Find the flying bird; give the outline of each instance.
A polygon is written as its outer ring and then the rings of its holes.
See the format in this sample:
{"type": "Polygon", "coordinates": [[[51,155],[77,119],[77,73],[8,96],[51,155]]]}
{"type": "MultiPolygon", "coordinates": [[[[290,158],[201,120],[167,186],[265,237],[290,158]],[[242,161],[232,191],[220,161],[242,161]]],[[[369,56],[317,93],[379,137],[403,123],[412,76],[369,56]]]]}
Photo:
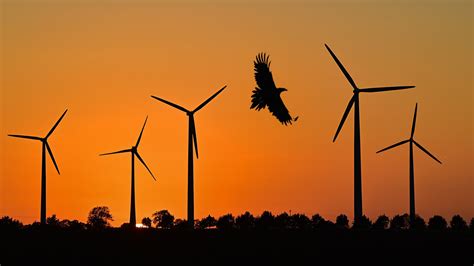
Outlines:
{"type": "Polygon", "coordinates": [[[254,61],[255,78],[257,85],[251,97],[252,99],[252,103],[250,108],[259,111],[267,106],[270,112],[274,116],[284,125],[292,124],[292,121],[297,121],[298,117],[292,118],[287,109],[280,96],[283,91],[287,91],[287,88],[277,88],[273,79],[270,69],[270,65],[269,56],[264,53],[259,53],[256,57],[256,61],[254,61]]]}

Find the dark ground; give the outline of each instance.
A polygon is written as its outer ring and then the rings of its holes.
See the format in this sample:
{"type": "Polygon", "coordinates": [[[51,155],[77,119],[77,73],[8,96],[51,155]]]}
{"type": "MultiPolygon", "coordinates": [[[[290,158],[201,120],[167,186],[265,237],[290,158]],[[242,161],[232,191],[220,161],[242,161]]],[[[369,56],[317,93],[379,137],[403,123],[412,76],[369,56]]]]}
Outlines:
{"type": "Polygon", "coordinates": [[[235,231],[223,232],[215,230],[203,230],[194,232],[150,229],[140,229],[133,231],[111,229],[104,231],[26,230],[0,232],[0,266],[17,265],[181,265],[185,263],[189,265],[342,265],[467,265],[472,266],[474,262],[474,235],[472,231],[459,232],[447,231],[438,232],[428,231],[417,232],[411,231],[362,231],[344,230],[322,231],[280,231],[276,230],[266,231],[235,231]]]}

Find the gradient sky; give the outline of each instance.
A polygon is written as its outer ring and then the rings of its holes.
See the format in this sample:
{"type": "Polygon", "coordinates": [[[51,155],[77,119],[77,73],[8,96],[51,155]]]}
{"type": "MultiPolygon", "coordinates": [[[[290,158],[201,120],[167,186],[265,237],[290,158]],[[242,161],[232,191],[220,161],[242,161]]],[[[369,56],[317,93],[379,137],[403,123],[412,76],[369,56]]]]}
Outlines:
{"type": "Polygon", "coordinates": [[[117,226],[128,220],[130,199],[130,155],[99,157],[99,153],[128,148],[135,143],[145,117],[149,117],[139,151],[159,180],[155,183],[142,166],[136,164],[136,190],[137,220],[166,208],[179,219],[186,217],[187,165],[187,118],[185,114],[152,99],[150,95],[162,97],[192,109],[227,83],[228,88],[195,116],[196,120],[200,157],[195,163],[195,216],[238,214],[248,210],[257,215],[263,211],[320,214],[331,220],[341,213],[353,216],[353,112],[349,117],[337,141],[332,144],[332,138],[352,93],[350,86],[324,47],[324,42],[329,45],[361,87],[393,85],[417,85],[415,90],[361,95],[361,128],[364,213],[373,219],[382,214],[392,215],[409,211],[408,145],[376,155],[377,150],[409,137],[415,102],[419,104],[415,139],[444,162],[441,166],[419,150],[415,150],[415,181],[417,212],[426,218],[438,214],[448,217],[458,213],[468,219],[474,216],[473,117],[473,2],[467,1],[226,1],[61,1],[1,1],[0,216],[8,215],[28,223],[39,219],[40,197],[41,145],[37,142],[6,137],[10,133],[44,136],[66,108],[70,110],[49,140],[62,175],[57,174],[51,161],[47,160],[47,215],[56,214],[59,218],[86,220],[89,209],[99,205],[109,205],[117,226]],[[270,53],[273,75],[277,85],[289,89],[282,96],[291,113],[301,117],[293,126],[284,127],[266,111],[249,110],[251,92],[255,85],[252,60],[261,51],[270,53]]]}

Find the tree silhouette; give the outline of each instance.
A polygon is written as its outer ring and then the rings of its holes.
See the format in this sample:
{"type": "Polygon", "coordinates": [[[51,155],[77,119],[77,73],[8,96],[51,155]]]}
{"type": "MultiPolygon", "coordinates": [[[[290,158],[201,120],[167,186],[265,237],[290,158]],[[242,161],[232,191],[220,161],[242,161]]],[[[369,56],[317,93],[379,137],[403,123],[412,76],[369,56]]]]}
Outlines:
{"type": "Polygon", "coordinates": [[[174,223],[174,216],[169,213],[168,210],[161,210],[161,211],[154,212],[152,216],[153,218],[153,223],[155,224],[156,228],[169,229],[173,227],[174,223]]]}
{"type": "Polygon", "coordinates": [[[216,224],[217,229],[222,230],[230,230],[234,228],[235,226],[235,218],[231,215],[233,214],[228,214],[221,216],[218,220],[216,224]]]}
{"type": "Polygon", "coordinates": [[[472,218],[471,218],[469,227],[471,231],[474,231],[474,217],[472,218]]]}
{"type": "Polygon", "coordinates": [[[120,228],[122,229],[129,230],[132,228],[136,228],[136,223],[135,225],[133,224],[128,223],[130,222],[126,222],[122,224],[121,224],[120,228]]]}
{"type": "Polygon", "coordinates": [[[341,229],[348,229],[349,227],[349,221],[347,216],[343,214],[340,214],[336,219],[336,226],[341,229]]]}
{"type": "Polygon", "coordinates": [[[302,214],[295,214],[290,216],[290,228],[295,229],[303,230],[307,230],[311,229],[311,221],[306,215],[302,214]]]}
{"type": "Polygon", "coordinates": [[[439,231],[440,230],[444,230],[447,228],[447,224],[446,220],[442,217],[438,215],[435,215],[429,219],[428,224],[428,229],[433,230],[439,231]]]}
{"type": "Polygon", "coordinates": [[[188,220],[182,219],[176,219],[173,224],[173,229],[176,230],[182,230],[189,229],[189,225],[187,221],[188,220]]]}
{"type": "Polygon", "coordinates": [[[18,230],[22,228],[23,226],[23,224],[18,220],[12,218],[8,216],[2,216],[4,217],[0,218],[0,231],[2,230],[9,231],[18,230]]]}
{"type": "Polygon", "coordinates": [[[388,229],[389,225],[389,218],[385,215],[380,215],[376,220],[373,225],[373,229],[380,230],[384,230],[388,229]]]}
{"type": "Polygon", "coordinates": [[[390,222],[390,229],[395,230],[407,230],[409,227],[409,217],[406,213],[402,215],[398,215],[394,216],[390,222]]]}
{"type": "Polygon", "coordinates": [[[71,220],[73,221],[67,220],[62,220],[61,222],[61,226],[62,228],[66,228],[72,231],[82,231],[86,230],[87,227],[86,224],[77,220],[71,220]]]}
{"type": "Polygon", "coordinates": [[[60,227],[60,221],[56,216],[56,214],[53,214],[53,215],[47,218],[46,220],[46,224],[47,224],[54,227],[60,227]]]}
{"type": "Polygon", "coordinates": [[[372,223],[370,219],[364,215],[359,218],[354,220],[352,228],[358,230],[367,230],[372,228],[372,223]]]}
{"type": "Polygon", "coordinates": [[[290,226],[290,218],[288,214],[289,213],[283,212],[275,217],[275,226],[280,229],[285,230],[283,229],[288,229],[290,226]]]}
{"type": "Polygon", "coordinates": [[[236,226],[238,229],[245,230],[253,229],[255,226],[255,219],[253,215],[250,212],[246,211],[245,213],[237,217],[235,221],[236,226]]]}
{"type": "Polygon", "coordinates": [[[199,229],[207,229],[216,226],[217,220],[213,217],[209,215],[208,216],[200,220],[197,224],[199,229]]]}
{"type": "Polygon", "coordinates": [[[459,231],[464,231],[468,229],[468,227],[466,221],[459,215],[454,215],[451,220],[450,222],[450,226],[452,230],[459,231]]]}
{"type": "Polygon", "coordinates": [[[152,226],[152,220],[148,217],[144,217],[141,222],[143,225],[149,228],[152,226]]]}
{"type": "Polygon", "coordinates": [[[256,228],[260,230],[266,230],[270,229],[274,227],[275,219],[275,218],[272,213],[268,211],[264,211],[261,215],[261,216],[256,219],[256,228]]]}
{"type": "Polygon", "coordinates": [[[410,229],[417,230],[422,230],[426,229],[426,223],[424,219],[420,216],[419,215],[415,215],[415,217],[413,221],[409,221],[410,225],[410,229]]]}
{"type": "Polygon", "coordinates": [[[312,228],[315,229],[319,229],[323,228],[326,222],[324,218],[320,215],[318,214],[316,214],[312,216],[311,220],[312,228]]]}
{"type": "Polygon", "coordinates": [[[89,213],[87,221],[88,225],[96,229],[102,229],[106,227],[109,227],[110,225],[109,221],[113,221],[113,218],[108,207],[106,206],[97,206],[92,209],[89,213]]]}

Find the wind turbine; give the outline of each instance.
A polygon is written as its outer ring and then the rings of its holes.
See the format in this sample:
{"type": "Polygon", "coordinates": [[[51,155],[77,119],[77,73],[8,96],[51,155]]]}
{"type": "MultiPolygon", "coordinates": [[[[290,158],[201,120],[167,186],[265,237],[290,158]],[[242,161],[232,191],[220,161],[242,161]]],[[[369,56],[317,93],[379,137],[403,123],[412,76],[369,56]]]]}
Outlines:
{"type": "Polygon", "coordinates": [[[409,143],[409,158],[410,168],[409,172],[410,176],[409,175],[410,181],[409,179],[410,187],[410,221],[414,223],[416,213],[415,210],[415,201],[414,178],[414,169],[413,148],[413,144],[414,144],[432,158],[436,161],[441,164],[441,161],[440,161],[426,149],[414,140],[414,135],[416,122],[417,112],[417,103],[415,106],[415,110],[412,125],[411,133],[410,138],[397,143],[380,150],[375,153],[379,153],[407,143],[409,143]]]}
{"type": "Polygon", "coordinates": [[[353,88],[353,95],[350,100],[341,120],[334,137],[333,141],[334,143],[353,105],[354,107],[354,219],[358,220],[363,216],[362,205],[362,190],[361,157],[360,134],[360,125],[359,102],[359,93],[362,92],[366,93],[390,91],[413,88],[416,86],[399,86],[383,87],[363,88],[359,88],[336,56],[329,47],[325,43],[325,46],[340,69],[353,88]]]}
{"type": "Polygon", "coordinates": [[[130,152],[131,154],[131,196],[130,215],[130,219],[129,223],[135,227],[136,226],[136,222],[135,199],[135,169],[134,165],[135,155],[145,167],[148,171],[154,180],[156,181],[155,177],[142,158],[139,154],[137,150],[147,121],[148,116],[147,116],[135,146],[133,146],[129,149],[126,149],[114,152],[100,154],[100,156],[115,154],[121,153],[125,153],[130,152]]]}
{"type": "Polygon", "coordinates": [[[47,134],[44,138],[38,137],[37,136],[19,135],[9,134],[8,136],[12,137],[30,139],[34,140],[38,140],[42,142],[42,163],[41,186],[41,203],[40,220],[41,224],[46,224],[46,155],[45,150],[47,150],[56,169],[59,175],[60,173],[57,164],[55,160],[51,149],[47,141],[48,139],[56,128],[67,112],[67,108],[62,115],[47,134]]]}
{"type": "Polygon", "coordinates": [[[188,196],[187,217],[188,223],[191,230],[194,226],[194,187],[193,156],[193,143],[195,150],[196,156],[198,159],[198,153],[197,138],[194,118],[194,114],[206,105],[226,88],[226,85],[206,100],[193,110],[191,111],[183,107],[163,99],[155,96],[150,96],[153,98],[171,106],[186,113],[189,119],[188,128],[188,196]]]}

